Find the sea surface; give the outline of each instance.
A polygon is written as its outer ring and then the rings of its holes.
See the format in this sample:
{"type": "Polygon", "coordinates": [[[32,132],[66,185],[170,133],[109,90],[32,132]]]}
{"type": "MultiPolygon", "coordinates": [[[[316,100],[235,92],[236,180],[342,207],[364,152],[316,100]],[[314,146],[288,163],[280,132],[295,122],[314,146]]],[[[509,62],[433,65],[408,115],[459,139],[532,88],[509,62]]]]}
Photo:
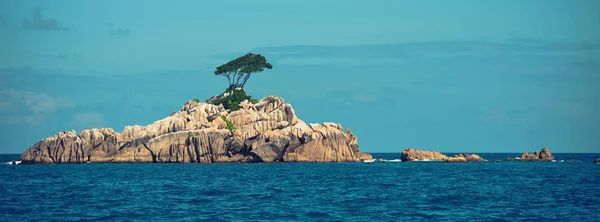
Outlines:
{"type": "MultiPolygon", "coordinates": [[[[266,220],[289,221],[412,221],[418,220],[435,221],[600,221],[600,166],[592,163],[600,154],[555,154],[556,162],[493,162],[509,157],[519,156],[519,154],[483,154],[479,155],[491,162],[465,163],[415,162],[329,163],[213,164],[122,164],[18,165],[0,164],[0,221],[195,221],[199,220],[220,221],[261,221],[266,220]]],[[[400,153],[374,154],[374,158],[399,159],[400,153]]],[[[1,163],[18,160],[19,155],[0,155],[1,163]]]]}

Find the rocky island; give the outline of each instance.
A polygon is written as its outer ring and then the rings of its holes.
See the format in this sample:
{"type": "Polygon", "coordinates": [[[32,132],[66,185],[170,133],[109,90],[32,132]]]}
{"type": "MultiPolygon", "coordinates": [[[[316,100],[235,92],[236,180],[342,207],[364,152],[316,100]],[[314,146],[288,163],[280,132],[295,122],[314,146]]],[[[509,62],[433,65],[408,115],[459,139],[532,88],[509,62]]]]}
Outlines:
{"type": "Polygon", "coordinates": [[[308,124],[299,119],[291,105],[284,103],[284,99],[269,95],[253,105],[247,99],[239,104],[239,110],[229,112],[221,105],[191,101],[186,102],[180,110],[163,119],[146,126],[126,126],[120,134],[109,128],[85,130],[78,134],[74,131],[62,132],[38,142],[21,155],[22,163],[82,163],[91,162],[98,163],[117,162],[140,163],[200,163],[233,162],[354,162],[366,159],[372,159],[371,155],[359,152],[357,137],[349,130],[343,131],[342,125],[335,123],[308,124]]]}
{"type": "Polygon", "coordinates": [[[261,54],[247,53],[216,68],[215,75],[226,77],[230,86],[220,95],[212,97],[203,103],[196,99],[186,102],[180,110],[163,119],[146,126],[126,126],[120,134],[109,128],[84,130],[78,134],[74,131],[62,132],[38,142],[24,152],[21,156],[22,163],[166,163],[210,163],[233,162],[354,162],[373,159],[371,155],[359,152],[357,137],[349,130],[344,131],[339,123],[308,124],[299,119],[291,105],[285,103],[283,99],[275,96],[269,96],[258,101],[247,95],[243,88],[249,78],[253,75],[273,67],[261,54]]]}
{"type": "Polygon", "coordinates": [[[521,157],[513,158],[508,158],[505,160],[512,161],[550,161],[554,160],[554,158],[552,154],[547,147],[543,147],[539,152],[537,151],[531,154],[527,152],[521,153],[521,157]]]}
{"type": "Polygon", "coordinates": [[[413,161],[438,161],[453,162],[451,163],[458,162],[479,162],[484,160],[476,154],[469,154],[463,153],[459,154],[449,157],[446,155],[438,152],[418,150],[410,148],[403,150],[401,157],[402,162],[413,161]]]}

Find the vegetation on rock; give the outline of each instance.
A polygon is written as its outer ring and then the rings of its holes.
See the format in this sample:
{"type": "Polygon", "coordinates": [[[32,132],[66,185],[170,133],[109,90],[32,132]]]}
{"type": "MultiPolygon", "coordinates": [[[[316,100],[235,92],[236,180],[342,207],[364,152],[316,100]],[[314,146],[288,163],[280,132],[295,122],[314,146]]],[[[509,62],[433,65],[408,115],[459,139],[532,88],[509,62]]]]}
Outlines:
{"type": "Polygon", "coordinates": [[[227,120],[226,116],[221,116],[221,119],[227,124],[226,129],[230,131],[231,132],[235,131],[236,129],[236,128],[231,121],[227,120]]]}
{"type": "Polygon", "coordinates": [[[249,78],[252,74],[264,71],[266,69],[272,69],[272,65],[268,63],[265,57],[259,54],[247,53],[247,54],[230,61],[216,68],[215,75],[220,75],[225,77],[228,79],[229,85],[225,92],[223,97],[215,99],[211,102],[215,105],[222,104],[229,112],[239,110],[239,104],[245,100],[247,100],[254,104],[259,102],[247,94],[243,88],[249,78]]]}
{"type": "Polygon", "coordinates": [[[233,89],[229,88],[225,93],[229,94],[228,95],[224,97],[214,100],[213,104],[216,105],[223,104],[224,108],[229,110],[230,112],[235,111],[240,109],[239,104],[245,100],[247,100],[251,103],[256,104],[254,103],[258,103],[258,99],[254,99],[245,92],[245,90],[241,89],[233,89]]]}
{"type": "Polygon", "coordinates": [[[193,101],[199,103],[200,103],[200,100],[198,98],[194,98],[193,101]]]}

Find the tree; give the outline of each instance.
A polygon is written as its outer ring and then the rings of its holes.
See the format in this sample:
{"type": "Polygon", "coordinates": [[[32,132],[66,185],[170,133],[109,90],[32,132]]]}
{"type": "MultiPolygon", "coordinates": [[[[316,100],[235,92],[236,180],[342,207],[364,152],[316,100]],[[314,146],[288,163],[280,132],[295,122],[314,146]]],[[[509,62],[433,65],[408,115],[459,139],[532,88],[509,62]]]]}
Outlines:
{"type": "Polygon", "coordinates": [[[229,85],[228,89],[243,88],[247,81],[253,73],[256,73],[264,71],[264,69],[272,69],[273,66],[269,63],[267,61],[265,57],[259,54],[247,53],[246,55],[239,57],[224,64],[216,68],[215,75],[220,75],[224,76],[228,79],[229,85]]]}

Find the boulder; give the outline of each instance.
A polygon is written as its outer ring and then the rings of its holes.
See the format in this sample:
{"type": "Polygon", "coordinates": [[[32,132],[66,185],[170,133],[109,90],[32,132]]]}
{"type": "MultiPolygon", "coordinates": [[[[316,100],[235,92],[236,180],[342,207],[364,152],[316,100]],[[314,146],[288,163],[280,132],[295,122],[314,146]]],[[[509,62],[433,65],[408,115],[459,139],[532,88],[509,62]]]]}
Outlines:
{"type": "Polygon", "coordinates": [[[449,158],[445,155],[438,152],[426,151],[413,149],[411,148],[407,148],[402,152],[401,156],[401,160],[404,161],[412,161],[433,160],[441,160],[445,161],[449,158]]]}
{"type": "Polygon", "coordinates": [[[544,147],[538,154],[538,159],[545,160],[554,160],[554,158],[553,156],[547,147],[544,147]]]}
{"type": "Polygon", "coordinates": [[[482,158],[476,154],[472,154],[462,153],[454,156],[452,157],[459,158],[463,158],[468,162],[479,162],[483,161],[483,158],[482,158]]]}
{"type": "Polygon", "coordinates": [[[476,154],[471,154],[463,153],[459,154],[449,157],[446,155],[438,152],[430,151],[416,150],[411,148],[407,148],[402,152],[401,157],[401,161],[435,161],[458,162],[475,162],[484,161],[481,157],[476,154]]]}
{"type": "Polygon", "coordinates": [[[371,154],[365,153],[359,153],[359,161],[369,160],[373,160],[373,158],[371,154]]]}

